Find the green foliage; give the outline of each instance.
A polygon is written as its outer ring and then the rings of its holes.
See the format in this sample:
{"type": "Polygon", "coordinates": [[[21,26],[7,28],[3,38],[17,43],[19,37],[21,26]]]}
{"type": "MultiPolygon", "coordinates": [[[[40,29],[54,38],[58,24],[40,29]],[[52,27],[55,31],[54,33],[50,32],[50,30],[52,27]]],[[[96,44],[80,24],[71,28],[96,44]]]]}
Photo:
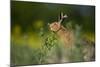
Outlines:
{"type": "Polygon", "coordinates": [[[55,34],[53,32],[46,36],[47,35],[42,32],[44,31],[41,31],[40,34],[43,41],[44,41],[42,45],[41,43],[42,47],[40,48],[34,48],[34,49],[28,46],[28,44],[20,45],[22,44],[17,44],[12,41],[11,44],[11,64],[14,65],[20,65],[35,64],[43,64],[47,62],[45,60],[49,52],[52,48],[52,47],[56,45],[57,41],[56,37],[54,36],[55,34]]]}
{"type": "Polygon", "coordinates": [[[54,33],[52,31],[47,37],[46,39],[45,37],[45,41],[44,46],[49,50],[51,50],[53,46],[55,46],[57,43],[57,39],[54,33]]]}
{"type": "MultiPolygon", "coordinates": [[[[14,40],[11,41],[11,65],[21,65],[36,64],[40,64],[51,63],[55,63],[70,62],[76,62],[85,61],[84,59],[84,55],[83,51],[86,50],[83,48],[89,49],[85,47],[88,45],[86,44],[85,46],[84,43],[81,41],[84,41],[80,38],[81,36],[81,30],[80,26],[76,25],[76,28],[73,30],[76,32],[75,35],[76,40],[74,46],[70,47],[72,48],[67,48],[67,49],[64,47],[62,43],[61,44],[57,38],[56,34],[54,32],[48,31],[48,33],[46,32],[45,34],[45,29],[41,28],[40,32],[39,33],[42,43],[41,44],[41,48],[33,48],[29,46],[28,45],[28,44],[21,45],[21,44],[14,42],[14,40]]],[[[67,28],[70,28],[72,31],[72,27],[71,25],[73,24],[67,24],[67,28]]]]}

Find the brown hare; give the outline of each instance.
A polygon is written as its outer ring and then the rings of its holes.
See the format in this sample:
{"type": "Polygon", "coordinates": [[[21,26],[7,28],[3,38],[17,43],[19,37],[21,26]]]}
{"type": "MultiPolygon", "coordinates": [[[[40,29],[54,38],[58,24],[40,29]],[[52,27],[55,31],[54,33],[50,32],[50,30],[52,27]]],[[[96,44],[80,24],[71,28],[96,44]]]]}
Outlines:
{"type": "Polygon", "coordinates": [[[66,46],[68,46],[73,45],[74,41],[74,34],[72,30],[66,28],[58,22],[54,22],[49,25],[51,31],[54,31],[62,43],[66,46]]]}

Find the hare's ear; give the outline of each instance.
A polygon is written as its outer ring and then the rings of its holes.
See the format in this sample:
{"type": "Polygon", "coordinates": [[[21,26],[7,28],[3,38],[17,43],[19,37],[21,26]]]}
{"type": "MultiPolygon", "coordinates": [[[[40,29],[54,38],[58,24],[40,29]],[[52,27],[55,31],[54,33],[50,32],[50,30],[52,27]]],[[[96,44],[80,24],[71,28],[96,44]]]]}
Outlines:
{"type": "Polygon", "coordinates": [[[63,17],[63,18],[67,18],[68,17],[66,13],[63,17]]]}

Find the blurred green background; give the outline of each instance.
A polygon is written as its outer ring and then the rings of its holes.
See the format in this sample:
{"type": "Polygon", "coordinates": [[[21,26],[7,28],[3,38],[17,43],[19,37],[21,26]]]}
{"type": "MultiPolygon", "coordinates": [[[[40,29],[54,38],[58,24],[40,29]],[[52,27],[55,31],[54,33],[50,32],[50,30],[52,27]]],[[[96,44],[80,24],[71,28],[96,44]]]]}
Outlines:
{"type": "MultiPolygon", "coordinates": [[[[31,2],[15,1],[11,1],[11,64],[14,65],[19,65],[36,64],[44,64],[49,62],[45,61],[45,59],[46,59],[44,55],[45,54],[45,50],[44,50],[40,47],[44,47],[40,44],[44,44],[44,40],[50,33],[49,29],[48,28],[48,23],[51,23],[55,21],[58,21],[58,16],[59,16],[61,12],[68,15],[68,18],[63,21],[62,25],[66,26],[69,22],[70,23],[73,29],[76,30],[76,26],[78,25],[80,30],[81,31],[76,31],[76,33],[78,32],[79,38],[82,37],[91,42],[95,43],[95,6],[81,5],[75,5],[65,4],[45,3],[31,2]],[[41,59],[42,57],[42,61],[41,59]],[[41,37],[42,36],[44,37],[41,37]]],[[[84,47],[83,45],[81,46],[83,47],[77,46],[81,48],[76,50],[80,50],[75,52],[78,54],[73,57],[71,62],[78,61],[84,61],[83,59],[83,55],[79,51],[84,47]]],[[[74,51],[73,53],[75,53],[74,51]]],[[[56,61],[55,63],[57,63],[56,61]]]]}

